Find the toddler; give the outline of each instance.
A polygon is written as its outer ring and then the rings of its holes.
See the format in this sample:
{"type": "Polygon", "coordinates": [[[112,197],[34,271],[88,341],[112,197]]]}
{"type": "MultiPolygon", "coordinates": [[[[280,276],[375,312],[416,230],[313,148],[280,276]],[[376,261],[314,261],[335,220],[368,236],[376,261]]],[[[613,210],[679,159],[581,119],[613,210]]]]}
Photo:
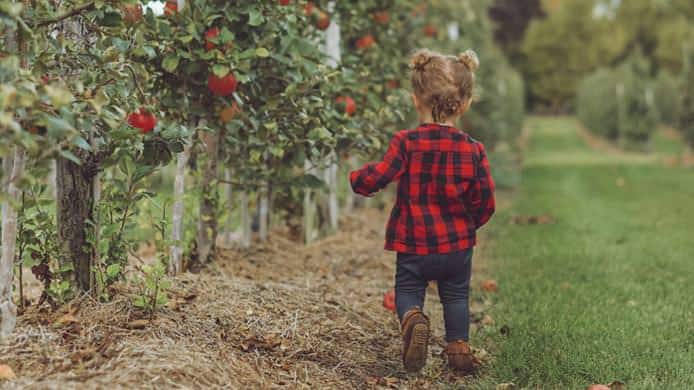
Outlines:
{"type": "Polygon", "coordinates": [[[426,364],[430,326],[428,317],[422,312],[428,281],[436,280],[443,309],[446,333],[448,363],[451,368],[467,373],[473,372],[473,358],[469,343],[469,290],[473,249],[476,242],[476,231],[488,221],[495,211],[494,186],[484,146],[464,132],[455,127],[457,120],[470,108],[475,78],[474,73],[480,65],[476,55],[471,49],[458,56],[448,56],[427,50],[419,50],[411,58],[412,97],[421,124],[413,130],[404,130],[395,134],[382,161],[369,164],[349,175],[352,187],[357,194],[369,196],[385,187],[389,182],[398,181],[397,198],[387,225],[385,249],[398,252],[395,280],[396,307],[403,335],[403,361],[406,371],[418,371],[426,364]]]}

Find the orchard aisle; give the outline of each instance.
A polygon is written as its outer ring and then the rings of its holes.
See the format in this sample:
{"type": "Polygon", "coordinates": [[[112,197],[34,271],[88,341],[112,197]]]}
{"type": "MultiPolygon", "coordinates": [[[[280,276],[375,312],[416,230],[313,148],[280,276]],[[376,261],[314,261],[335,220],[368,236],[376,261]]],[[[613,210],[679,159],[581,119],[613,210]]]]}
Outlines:
{"type": "MultiPolygon", "coordinates": [[[[11,384],[16,387],[90,388],[104,386],[270,388],[288,386],[292,388],[360,388],[372,386],[438,387],[465,383],[466,379],[451,377],[444,368],[441,312],[434,291],[430,291],[427,310],[433,317],[433,341],[429,363],[420,376],[407,376],[401,368],[399,330],[395,315],[382,307],[383,292],[392,287],[394,256],[382,250],[385,212],[367,208],[342,219],[343,231],[307,247],[299,246],[273,233],[270,243],[245,251],[227,250],[198,275],[186,273],[174,281],[171,301],[150,323],[138,315],[126,295],[134,292],[117,291],[113,302],[101,305],[86,299],[70,310],[53,313],[30,311],[21,317],[13,341],[0,347],[0,356],[13,367],[18,379],[11,384]]],[[[487,328],[495,333],[494,321],[483,313],[486,298],[473,291],[473,335],[480,338],[487,328]]],[[[476,265],[484,264],[483,249],[477,252],[476,265]]],[[[485,351],[477,350],[480,359],[489,359],[485,351]]]]}
{"type": "Polygon", "coordinates": [[[495,359],[484,380],[489,384],[512,381],[522,388],[583,388],[592,383],[624,382],[631,389],[694,389],[694,332],[694,311],[691,304],[694,293],[694,275],[691,271],[694,248],[694,190],[693,169],[671,164],[673,154],[682,153],[676,138],[657,135],[647,155],[609,150],[582,136],[578,122],[570,118],[533,118],[527,122],[532,132],[524,154],[523,183],[513,200],[513,206],[498,213],[493,231],[495,239],[488,256],[490,265],[499,281],[499,293],[490,315],[508,326],[508,334],[497,336],[495,359]]]}

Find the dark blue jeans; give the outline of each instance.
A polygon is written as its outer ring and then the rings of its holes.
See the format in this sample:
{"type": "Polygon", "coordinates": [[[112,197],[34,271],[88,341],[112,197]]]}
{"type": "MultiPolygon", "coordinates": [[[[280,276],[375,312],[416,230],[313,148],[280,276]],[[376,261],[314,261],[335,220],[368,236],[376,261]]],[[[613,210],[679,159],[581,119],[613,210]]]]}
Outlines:
{"type": "Polygon", "coordinates": [[[469,291],[473,250],[469,249],[464,251],[446,254],[418,255],[398,253],[395,281],[395,297],[398,316],[401,320],[406,312],[413,307],[423,308],[428,281],[435,280],[438,286],[438,290],[443,309],[447,341],[469,340],[469,291]]]}

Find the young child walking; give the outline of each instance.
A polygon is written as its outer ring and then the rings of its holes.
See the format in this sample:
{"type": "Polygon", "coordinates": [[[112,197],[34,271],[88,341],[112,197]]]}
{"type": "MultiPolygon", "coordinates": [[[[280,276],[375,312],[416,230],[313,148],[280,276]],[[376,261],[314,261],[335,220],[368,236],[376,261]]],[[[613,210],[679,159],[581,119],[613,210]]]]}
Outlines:
{"type": "Polygon", "coordinates": [[[413,101],[421,124],[415,129],[401,131],[395,134],[382,161],[369,164],[349,175],[353,191],[361,195],[370,196],[391,182],[398,181],[397,198],[387,225],[385,249],[397,252],[395,283],[395,301],[403,337],[403,361],[406,371],[418,371],[426,364],[430,326],[428,317],[422,312],[428,281],[436,280],[443,309],[446,333],[448,365],[467,374],[473,371],[473,357],[469,344],[469,291],[473,250],[476,240],[476,231],[488,221],[495,210],[494,185],[484,145],[455,127],[457,120],[470,108],[475,78],[474,73],[480,65],[476,55],[471,49],[458,56],[448,56],[427,50],[419,50],[412,57],[410,63],[413,101]]]}

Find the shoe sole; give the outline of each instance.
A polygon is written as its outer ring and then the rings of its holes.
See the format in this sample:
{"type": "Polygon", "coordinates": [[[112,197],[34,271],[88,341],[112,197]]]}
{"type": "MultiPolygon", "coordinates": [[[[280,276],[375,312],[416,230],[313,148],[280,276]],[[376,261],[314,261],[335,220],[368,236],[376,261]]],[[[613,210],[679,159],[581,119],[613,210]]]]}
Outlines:
{"type": "Polygon", "coordinates": [[[405,370],[412,372],[421,370],[425,366],[428,353],[429,329],[428,325],[424,323],[420,323],[413,326],[412,333],[412,337],[404,361],[405,370]]]}

